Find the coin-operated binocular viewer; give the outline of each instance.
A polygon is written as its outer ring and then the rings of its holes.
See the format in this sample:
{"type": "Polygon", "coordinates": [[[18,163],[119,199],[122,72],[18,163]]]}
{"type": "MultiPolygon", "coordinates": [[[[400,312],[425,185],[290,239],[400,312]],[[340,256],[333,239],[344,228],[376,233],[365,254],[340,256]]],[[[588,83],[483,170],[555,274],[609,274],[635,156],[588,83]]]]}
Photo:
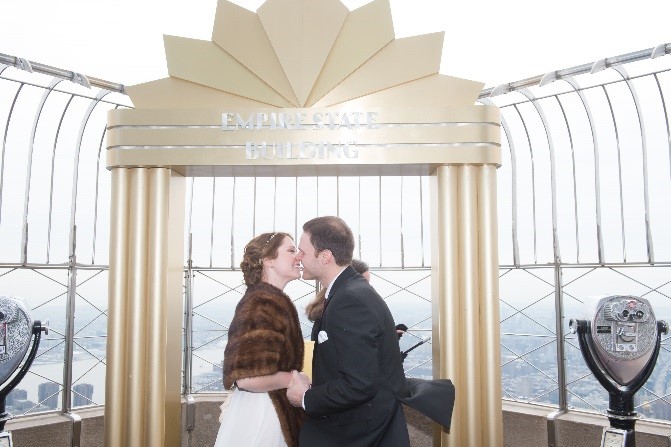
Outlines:
{"type": "Polygon", "coordinates": [[[656,321],[650,304],[646,299],[632,296],[609,296],[599,300],[592,320],[570,320],[570,333],[577,333],[582,354],[586,363],[599,382],[609,392],[609,408],[607,413],[611,426],[604,429],[601,447],[635,447],[635,434],[634,427],[638,415],[634,408],[634,395],[643,386],[650,376],[655,365],[659,353],[662,335],[668,333],[668,324],[664,321],[656,321]]]}
{"type": "Polygon", "coordinates": [[[27,372],[36,356],[42,332],[47,333],[47,328],[38,321],[33,322],[25,306],[21,300],[5,296],[0,296],[0,447],[12,447],[11,433],[4,431],[5,423],[14,416],[6,412],[5,400],[7,396],[20,382],[27,372]]]}

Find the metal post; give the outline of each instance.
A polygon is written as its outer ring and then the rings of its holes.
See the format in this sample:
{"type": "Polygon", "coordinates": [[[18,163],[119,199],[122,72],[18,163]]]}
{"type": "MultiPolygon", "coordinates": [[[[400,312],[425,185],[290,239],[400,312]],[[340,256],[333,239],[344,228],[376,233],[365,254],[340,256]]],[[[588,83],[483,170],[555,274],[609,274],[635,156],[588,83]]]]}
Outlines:
{"type": "Polygon", "coordinates": [[[554,268],[555,278],[555,302],[556,318],[557,350],[558,385],[559,407],[559,411],[567,411],[567,402],[565,357],[564,340],[565,335],[563,325],[564,318],[563,295],[563,277],[562,268],[559,260],[555,257],[555,264],[554,268]]]}
{"type": "Polygon", "coordinates": [[[185,304],[184,333],[184,368],[183,391],[185,395],[190,396],[192,389],[192,373],[193,329],[193,278],[192,261],[192,234],[189,234],[189,237],[187,269],[185,277],[185,304]]]}
{"type": "Polygon", "coordinates": [[[63,388],[62,411],[66,413],[70,411],[72,407],[72,369],[74,336],[74,320],[75,312],[77,272],[76,259],[76,224],[71,230],[69,263],[68,266],[68,284],[66,308],[66,323],[65,330],[63,382],[63,388]]]}

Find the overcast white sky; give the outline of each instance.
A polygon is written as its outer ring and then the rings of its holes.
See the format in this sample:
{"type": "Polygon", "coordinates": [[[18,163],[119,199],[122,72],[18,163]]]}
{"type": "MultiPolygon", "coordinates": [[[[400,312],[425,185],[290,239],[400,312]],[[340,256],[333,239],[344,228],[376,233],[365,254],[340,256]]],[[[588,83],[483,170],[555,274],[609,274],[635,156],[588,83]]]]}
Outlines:
{"type": "MultiPolygon", "coordinates": [[[[564,0],[560,2],[542,2],[527,0],[500,1],[391,0],[396,38],[439,31],[446,31],[441,73],[483,82],[489,87],[604,58],[653,47],[671,41],[671,29],[667,21],[671,13],[671,3],[665,0],[640,0],[629,2],[564,0]]],[[[162,38],[166,34],[210,40],[217,0],[117,0],[110,2],[87,0],[2,0],[0,4],[0,52],[115,82],[131,85],[167,76],[162,38]]],[[[254,11],[263,0],[235,0],[234,2],[254,11]]],[[[344,0],[344,4],[353,10],[368,0],[344,0]]]]}

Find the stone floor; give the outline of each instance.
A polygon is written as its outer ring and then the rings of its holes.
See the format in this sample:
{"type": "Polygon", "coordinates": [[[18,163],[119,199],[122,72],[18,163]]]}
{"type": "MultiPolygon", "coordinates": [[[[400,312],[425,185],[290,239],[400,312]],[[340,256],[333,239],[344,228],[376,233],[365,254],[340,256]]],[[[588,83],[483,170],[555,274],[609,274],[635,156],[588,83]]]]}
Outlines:
{"type": "Polygon", "coordinates": [[[432,421],[428,418],[415,410],[407,406],[404,406],[404,411],[407,421],[411,447],[431,447],[433,442],[433,434],[432,421]]]}

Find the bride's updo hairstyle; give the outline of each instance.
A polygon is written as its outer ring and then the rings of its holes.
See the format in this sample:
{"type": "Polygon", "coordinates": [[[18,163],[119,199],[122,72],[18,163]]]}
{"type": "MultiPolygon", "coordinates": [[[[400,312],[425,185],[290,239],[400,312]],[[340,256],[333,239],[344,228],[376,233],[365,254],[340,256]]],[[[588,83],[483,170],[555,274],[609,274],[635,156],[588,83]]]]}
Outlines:
{"type": "Polygon", "coordinates": [[[273,232],[271,233],[264,233],[257,236],[250,241],[245,247],[242,261],[240,266],[243,273],[244,283],[248,286],[262,282],[263,264],[263,259],[275,259],[278,255],[278,250],[286,236],[292,237],[288,233],[280,232],[273,232]]]}

